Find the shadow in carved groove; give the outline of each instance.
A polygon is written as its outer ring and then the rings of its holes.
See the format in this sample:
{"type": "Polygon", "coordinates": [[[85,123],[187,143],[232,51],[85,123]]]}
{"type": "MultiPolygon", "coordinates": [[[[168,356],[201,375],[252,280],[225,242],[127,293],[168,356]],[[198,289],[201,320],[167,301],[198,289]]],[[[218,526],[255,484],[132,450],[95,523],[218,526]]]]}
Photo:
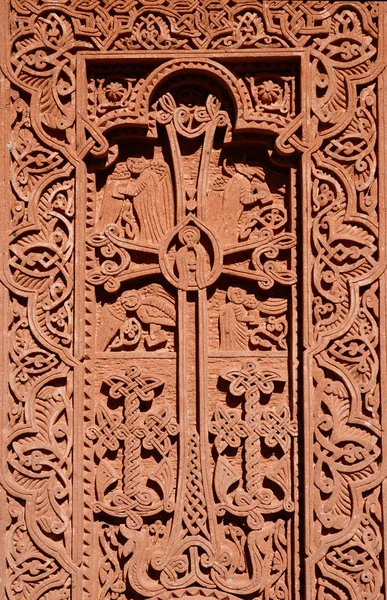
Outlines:
{"type": "MultiPolygon", "coordinates": [[[[86,435],[94,442],[95,475],[93,508],[101,555],[97,560],[101,599],[109,590],[153,596],[176,590],[204,589],[252,597],[272,587],[279,594],[288,588],[294,543],[294,439],[297,435],[296,399],[288,395],[296,342],[293,333],[296,272],[296,201],[291,167],[277,167],[270,159],[273,143],[256,135],[253,143],[232,137],[234,117],[233,103],[217,81],[204,74],[198,82],[184,72],[161,84],[152,97],[149,120],[157,125],[157,136],[150,139],[134,133],[132,128],[108,134],[112,155],[104,169],[101,161],[88,163],[95,224],[88,232],[89,263],[88,282],[95,287],[95,391],[98,398],[94,420],[86,435]]],[[[284,88],[273,82],[271,88],[254,83],[255,103],[285,103],[284,88]]],[[[118,105],[127,94],[110,79],[103,96],[118,105]]]]}

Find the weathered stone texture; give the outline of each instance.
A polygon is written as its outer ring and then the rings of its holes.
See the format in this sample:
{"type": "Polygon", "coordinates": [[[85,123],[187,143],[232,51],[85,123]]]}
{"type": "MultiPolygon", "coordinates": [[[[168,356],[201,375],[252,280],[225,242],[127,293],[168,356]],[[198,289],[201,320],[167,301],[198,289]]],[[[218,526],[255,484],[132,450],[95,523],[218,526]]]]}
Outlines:
{"type": "Polygon", "coordinates": [[[11,0],[3,3],[2,66],[2,320],[4,335],[2,347],[1,529],[0,596],[9,600],[138,600],[209,599],[226,600],[381,600],[385,591],[386,364],[385,195],[385,36],[387,6],[377,2],[206,0],[11,0]]]}

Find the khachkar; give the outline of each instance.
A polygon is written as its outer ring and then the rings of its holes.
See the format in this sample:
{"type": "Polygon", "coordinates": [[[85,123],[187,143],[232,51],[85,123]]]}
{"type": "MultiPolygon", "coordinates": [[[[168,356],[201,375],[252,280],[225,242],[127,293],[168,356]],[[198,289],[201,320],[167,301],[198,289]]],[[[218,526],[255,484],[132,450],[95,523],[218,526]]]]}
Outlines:
{"type": "Polygon", "coordinates": [[[128,1],[104,3],[15,0],[4,7],[2,104],[4,182],[2,319],[9,332],[2,346],[3,399],[2,424],[2,536],[6,543],[0,566],[0,595],[8,600],[125,600],[189,598],[287,600],[380,600],[385,590],[385,468],[383,395],[385,391],[385,320],[384,123],[383,104],[386,7],[376,2],[128,1]]]}

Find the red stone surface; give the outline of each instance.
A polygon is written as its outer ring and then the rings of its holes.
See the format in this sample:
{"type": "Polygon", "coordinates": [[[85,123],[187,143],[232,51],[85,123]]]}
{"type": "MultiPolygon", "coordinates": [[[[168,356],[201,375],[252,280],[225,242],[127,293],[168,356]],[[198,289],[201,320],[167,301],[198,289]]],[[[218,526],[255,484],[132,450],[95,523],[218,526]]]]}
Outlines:
{"type": "Polygon", "coordinates": [[[385,413],[386,345],[384,87],[386,6],[376,2],[335,2],[124,0],[111,2],[16,0],[3,4],[2,64],[2,323],[4,334],[2,349],[1,528],[0,595],[8,600],[139,600],[143,599],[380,600],[385,592],[385,413]]]}

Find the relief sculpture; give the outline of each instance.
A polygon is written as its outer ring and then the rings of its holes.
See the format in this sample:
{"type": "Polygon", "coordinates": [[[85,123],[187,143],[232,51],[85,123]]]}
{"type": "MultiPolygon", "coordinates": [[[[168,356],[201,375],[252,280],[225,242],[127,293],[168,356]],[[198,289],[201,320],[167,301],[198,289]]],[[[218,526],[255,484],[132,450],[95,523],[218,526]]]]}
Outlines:
{"type": "Polygon", "coordinates": [[[125,290],[116,301],[110,304],[106,304],[101,312],[101,321],[98,333],[97,348],[104,351],[109,345],[111,349],[121,349],[136,346],[143,336],[143,327],[148,328],[144,338],[145,345],[149,348],[164,346],[168,343],[168,338],[163,327],[175,328],[176,322],[176,312],[173,298],[158,284],[151,284],[141,289],[125,290]]]}
{"type": "Polygon", "coordinates": [[[96,566],[104,592],[108,556],[115,555],[115,566],[108,575],[124,588],[145,597],[193,587],[247,595],[268,589],[287,590],[290,580],[289,563],[295,512],[293,471],[295,458],[293,441],[297,431],[295,399],[290,396],[289,379],[293,374],[287,350],[295,345],[289,335],[288,304],[295,295],[296,232],[287,214],[297,209],[290,195],[290,168],[279,169],[271,161],[264,145],[253,154],[262,160],[252,159],[250,150],[240,150],[244,163],[223,147],[224,135],[230,135],[233,117],[228,96],[219,88],[217,96],[205,87],[180,87],[178,81],[153,104],[158,136],[154,142],[136,139],[141,156],[120,161],[120,153],[134,146],[129,134],[120,141],[116,164],[98,194],[102,199],[94,230],[87,237],[93,267],[88,280],[94,285],[99,319],[96,329],[98,409],[87,436],[93,441],[97,467],[93,503],[95,526],[104,549],[96,566]],[[208,317],[208,300],[218,295],[224,300],[218,303],[216,322],[208,317]],[[119,520],[114,527],[114,544],[105,538],[108,514],[119,520]],[[151,280],[146,271],[151,265],[154,271],[151,280]],[[147,409],[152,398],[157,410],[147,409]],[[232,285],[237,275],[241,287],[232,285]],[[218,344],[215,352],[209,351],[211,344],[218,344]]]}
{"type": "Polygon", "coordinates": [[[246,350],[249,346],[269,349],[276,347],[286,349],[287,345],[286,337],[288,329],[286,315],[287,299],[269,298],[263,302],[258,300],[253,294],[249,294],[241,288],[230,286],[227,291],[226,302],[222,307],[219,315],[220,345],[220,350],[246,350]]]}
{"type": "Polygon", "coordinates": [[[144,157],[129,158],[125,164],[118,164],[110,178],[109,183],[106,187],[102,203],[99,221],[99,228],[103,231],[107,225],[118,224],[120,220],[124,222],[127,235],[130,239],[145,243],[156,244],[161,240],[170,229],[173,222],[173,200],[171,180],[168,165],[162,160],[147,161],[144,157]]]}
{"type": "Polygon", "coordinates": [[[381,600],[386,591],[386,335],[385,110],[387,6],[380,2],[336,1],[139,0],[97,1],[4,0],[1,10],[1,250],[0,301],[4,337],[0,352],[3,387],[0,435],[0,528],[5,547],[0,553],[0,597],[10,600],[381,600]]]}

